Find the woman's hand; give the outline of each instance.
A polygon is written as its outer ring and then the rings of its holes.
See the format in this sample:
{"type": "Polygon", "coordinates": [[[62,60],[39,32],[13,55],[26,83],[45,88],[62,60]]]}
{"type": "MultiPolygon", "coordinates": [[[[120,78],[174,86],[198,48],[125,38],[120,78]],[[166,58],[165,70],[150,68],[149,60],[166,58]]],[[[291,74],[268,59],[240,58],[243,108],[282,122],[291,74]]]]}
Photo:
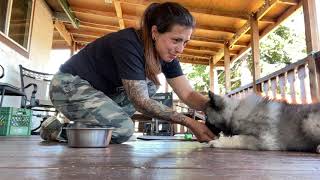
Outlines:
{"type": "Polygon", "coordinates": [[[197,138],[198,141],[201,142],[208,142],[214,139],[215,139],[216,136],[213,134],[205,124],[190,118],[191,119],[188,119],[186,126],[190,129],[197,138]]]}

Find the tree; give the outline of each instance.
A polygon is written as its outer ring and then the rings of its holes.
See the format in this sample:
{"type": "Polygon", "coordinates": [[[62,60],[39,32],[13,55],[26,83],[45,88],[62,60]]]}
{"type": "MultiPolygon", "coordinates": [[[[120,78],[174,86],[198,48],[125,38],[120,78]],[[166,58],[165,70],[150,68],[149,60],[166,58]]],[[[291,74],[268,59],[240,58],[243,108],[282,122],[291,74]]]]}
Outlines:
{"type": "MultiPolygon", "coordinates": [[[[274,32],[269,34],[264,40],[260,42],[260,56],[261,68],[262,74],[269,74],[268,69],[269,68],[265,68],[264,64],[270,64],[279,65],[277,68],[279,69],[284,66],[291,63],[295,60],[297,60],[297,54],[304,56],[305,52],[305,46],[301,45],[304,40],[303,36],[295,34],[292,29],[286,26],[280,25],[274,32]]],[[[198,91],[207,91],[209,88],[209,66],[199,65],[192,65],[187,74],[187,78],[193,82],[193,87],[198,91]]],[[[231,67],[231,90],[235,89],[241,86],[240,78],[241,70],[241,65],[243,61],[247,61],[249,67],[252,75],[252,69],[253,63],[252,59],[251,50],[245,57],[233,63],[231,67]]],[[[220,71],[218,74],[218,81],[221,86],[220,92],[224,92],[222,89],[225,83],[224,71],[220,71]]],[[[276,71],[273,67],[270,71],[276,71]]]]}
{"type": "Polygon", "coordinates": [[[190,80],[193,87],[196,91],[205,92],[207,92],[209,89],[209,66],[203,65],[192,65],[191,71],[187,73],[187,78],[190,80]]]}

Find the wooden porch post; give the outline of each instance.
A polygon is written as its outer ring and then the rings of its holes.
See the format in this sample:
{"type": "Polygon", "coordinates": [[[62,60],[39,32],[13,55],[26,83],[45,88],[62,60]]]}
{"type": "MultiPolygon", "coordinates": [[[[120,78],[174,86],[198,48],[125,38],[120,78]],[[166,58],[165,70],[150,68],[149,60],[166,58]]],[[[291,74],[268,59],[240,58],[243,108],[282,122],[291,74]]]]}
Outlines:
{"type": "Polygon", "coordinates": [[[318,51],[320,50],[319,33],[317,22],[316,5],[316,0],[303,0],[303,10],[304,14],[305,30],[306,40],[307,52],[308,54],[312,52],[313,51],[318,51]]]}
{"type": "Polygon", "coordinates": [[[251,34],[251,46],[252,50],[253,66],[253,89],[255,93],[259,93],[261,92],[261,88],[257,87],[256,84],[256,80],[260,78],[260,61],[259,42],[259,35],[258,22],[256,14],[255,14],[250,18],[251,34]]]}
{"type": "Polygon", "coordinates": [[[225,83],[226,93],[228,93],[231,89],[230,67],[230,52],[228,47],[225,42],[224,47],[224,59],[225,75],[225,83]]]}
{"type": "Polygon", "coordinates": [[[318,25],[316,7],[316,0],[302,0],[303,4],[304,19],[305,25],[305,32],[306,40],[307,54],[309,54],[308,60],[308,64],[310,83],[310,90],[312,101],[313,103],[320,102],[320,65],[319,58],[311,56],[310,53],[314,51],[319,51],[320,49],[320,42],[318,25]]]}
{"type": "Polygon", "coordinates": [[[209,62],[210,69],[209,72],[209,88],[211,92],[214,92],[214,85],[215,87],[214,80],[214,70],[213,59],[210,59],[209,62]]]}
{"type": "Polygon", "coordinates": [[[73,41],[72,40],[72,45],[70,47],[70,56],[73,56],[76,51],[76,43],[73,41]]]}
{"type": "Polygon", "coordinates": [[[320,102],[320,57],[314,57],[313,55],[309,55],[308,58],[309,80],[310,78],[310,88],[311,98],[313,103],[320,102]]]}

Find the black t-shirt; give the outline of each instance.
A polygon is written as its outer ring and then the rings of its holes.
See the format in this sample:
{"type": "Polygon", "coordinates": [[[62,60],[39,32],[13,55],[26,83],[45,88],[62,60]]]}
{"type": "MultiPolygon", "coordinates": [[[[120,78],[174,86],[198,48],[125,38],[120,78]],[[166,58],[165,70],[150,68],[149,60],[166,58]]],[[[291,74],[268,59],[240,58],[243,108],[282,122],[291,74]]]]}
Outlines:
{"type": "MultiPolygon", "coordinates": [[[[146,80],[144,50],[143,45],[136,32],[133,28],[129,28],[112,33],[99,38],[86,46],[73,56],[59,68],[62,73],[69,73],[73,75],[77,75],[86,80],[95,88],[105,93],[106,95],[111,94],[116,92],[116,88],[122,86],[122,82],[121,79],[138,80],[146,80]]],[[[176,59],[168,63],[161,60],[161,68],[166,78],[174,78],[183,75],[179,61],[176,59]]]]}

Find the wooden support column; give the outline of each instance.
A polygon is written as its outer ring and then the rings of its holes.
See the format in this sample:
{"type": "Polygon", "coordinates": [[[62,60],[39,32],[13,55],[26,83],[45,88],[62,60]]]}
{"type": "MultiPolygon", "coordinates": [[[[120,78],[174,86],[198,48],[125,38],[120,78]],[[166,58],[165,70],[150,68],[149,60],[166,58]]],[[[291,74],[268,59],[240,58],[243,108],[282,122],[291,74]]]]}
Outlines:
{"type": "Polygon", "coordinates": [[[214,92],[214,85],[215,87],[214,80],[214,68],[213,59],[210,59],[209,62],[210,69],[209,72],[209,88],[211,92],[214,92]]]}
{"type": "Polygon", "coordinates": [[[319,53],[314,55],[309,55],[308,58],[309,80],[310,78],[310,88],[311,98],[313,103],[317,103],[320,102],[320,55],[319,53]]]}
{"type": "Polygon", "coordinates": [[[319,51],[320,49],[320,45],[319,32],[317,23],[316,5],[316,1],[319,1],[317,0],[302,0],[303,2],[303,8],[304,16],[305,28],[306,42],[307,50],[307,54],[311,53],[313,51],[319,51]]]}
{"type": "Polygon", "coordinates": [[[252,50],[253,68],[253,89],[255,93],[257,93],[261,92],[261,88],[257,88],[256,84],[256,80],[260,78],[260,61],[259,42],[259,33],[257,15],[255,14],[250,18],[251,34],[251,46],[252,50]]]}
{"type": "Polygon", "coordinates": [[[76,42],[72,41],[72,46],[70,46],[70,57],[74,55],[76,51],[76,45],[77,47],[76,42]]]}
{"type": "Polygon", "coordinates": [[[225,75],[225,83],[226,93],[228,93],[231,89],[231,80],[230,75],[231,77],[230,70],[230,55],[229,48],[225,43],[224,48],[224,59],[225,75]]]}
{"type": "Polygon", "coordinates": [[[302,0],[303,10],[304,13],[305,29],[306,42],[307,52],[309,55],[308,60],[308,64],[310,83],[310,90],[312,101],[313,103],[320,102],[320,61],[319,55],[314,56],[309,54],[311,53],[311,52],[320,50],[320,41],[317,17],[316,0],[302,0]]]}

